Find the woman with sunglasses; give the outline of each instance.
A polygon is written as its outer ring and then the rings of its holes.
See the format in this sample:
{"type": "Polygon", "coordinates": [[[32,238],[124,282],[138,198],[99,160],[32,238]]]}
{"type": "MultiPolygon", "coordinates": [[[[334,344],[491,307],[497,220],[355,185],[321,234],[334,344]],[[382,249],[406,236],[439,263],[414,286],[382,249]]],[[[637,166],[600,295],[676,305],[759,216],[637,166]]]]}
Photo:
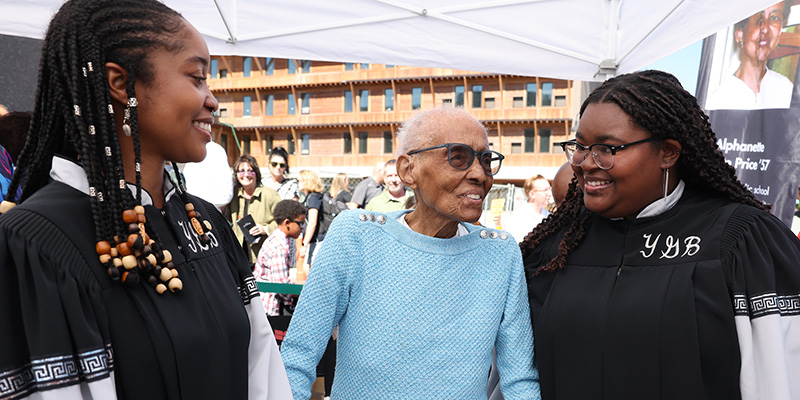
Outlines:
{"type": "Polygon", "coordinates": [[[268,158],[268,167],[270,174],[262,180],[264,185],[277,191],[281,199],[287,199],[300,200],[300,194],[298,188],[298,180],[286,178],[289,173],[288,158],[288,152],[282,147],[275,147],[270,152],[268,158]]]}
{"type": "Polygon", "coordinates": [[[261,184],[261,172],[256,160],[252,156],[244,154],[236,161],[233,167],[234,196],[226,210],[226,214],[232,224],[234,233],[238,241],[247,252],[251,265],[255,263],[258,252],[265,238],[276,228],[277,224],[274,220],[273,215],[274,208],[281,199],[276,191],[261,184]],[[245,229],[247,234],[242,230],[245,229]]]}
{"type": "Polygon", "coordinates": [[[576,139],[561,144],[575,174],[563,203],[521,243],[526,269],[543,399],[795,399],[800,397],[800,354],[800,324],[796,322],[800,300],[800,241],[736,178],[734,168],[727,164],[706,117],[694,97],[684,90],[674,76],[658,71],[647,71],[611,78],[591,94],[582,105],[576,139]]]}
{"type": "Polygon", "coordinates": [[[308,399],[319,361],[334,327],[339,326],[336,373],[331,397],[341,399],[390,398],[469,399],[486,398],[488,374],[492,360],[492,350],[496,347],[501,389],[505,399],[539,399],[537,375],[532,361],[533,343],[523,269],[517,244],[509,234],[475,225],[481,214],[483,202],[504,157],[490,149],[485,126],[462,109],[444,108],[419,112],[406,121],[397,133],[398,150],[397,169],[402,181],[416,192],[416,209],[384,213],[348,209],[335,219],[316,257],[281,350],[295,399],[308,399]]]}

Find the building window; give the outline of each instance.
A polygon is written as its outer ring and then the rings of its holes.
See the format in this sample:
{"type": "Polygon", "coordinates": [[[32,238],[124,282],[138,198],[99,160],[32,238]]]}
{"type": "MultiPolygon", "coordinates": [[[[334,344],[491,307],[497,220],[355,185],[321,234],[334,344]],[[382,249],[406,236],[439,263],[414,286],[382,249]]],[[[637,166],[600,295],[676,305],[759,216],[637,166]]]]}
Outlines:
{"type": "Polygon", "coordinates": [[[246,154],[251,154],[251,136],[249,135],[243,135],[242,138],[242,145],[243,153],[246,154]]]}
{"type": "Polygon", "coordinates": [[[360,111],[369,111],[369,90],[365,89],[360,91],[360,111]]]}
{"type": "Polygon", "coordinates": [[[465,87],[462,85],[458,85],[454,87],[455,101],[455,106],[458,107],[463,107],[464,105],[465,87]]]}
{"type": "Polygon", "coordinates": [[[352,91],[348,90],[344,90],[344,112],[352,112],[353,110],[353,98],[352,91]]]}
{"type": "Polygon", "coordinates": [[[220,69],[219,72],[220,78],[227,78],[227,69],[220,69]]]}
{"type": "Polygon", "coordinates": [[[218,78],[218,59],[212,59],[210,65],[210,79],[214,79],[218,78]]]}
{"type": "Polygon", "coordinates": [[[393,142],[392,135],[390,131],[385,131],[383,134],[383,152],[386,154],[391,154],[393,151],[393,142]]]}
{"type": "Polygon", "coordinates": [[[287,152],[290,154],[294,155],[295,153],[295,145],[294,138],[292,134],[288,134],[287,137],[287,152]]]}
{"type": "Polygon", "coordinates": [[[393,89],[385,89],[385,111],[392,111],[394,108],[394,98],[393,89]]]}
{"type": "Polygon", "coordinates": [[[345,63],[345,70],[353,70],[354,68],[354,63],[345,63]]]}
{"type": "Polygon", "coordinates": [[[350,135],[351,134],[346,132],[344,133],[343,134],[343,153],[346,154],[351,154],[352,152],[352,139],[350,135]]]}
{"type": "Polygon", "coordinates": [[[301,154],[306,155],[308,155],[310,151],[310,134],[306,133],[302,135],[301,150],[301,154]]]}
{"type": "Polygon", "coordinates": [[[304,114],[309,114],[310,112],[310,93],[302,93],[301,96],[302,102],[301,109],[301,113],[304,114]]]}
{"type": "Polygon", "coordinates": [[[273,136],[271,135],[265,135],[262,140],[262,151],[265,155],[266,154],[273,148],[273,136]]]}
{"type": "Polygon", "coordinates": [[[220,143],[227,155],[228,149],[228,138],[227,134],[221,134],[220,137],[220,143]]]}
{"type": "Polygon", "coordinates": [[[289,59],[287,60],[288,66],[288,73],[291,74],[295,74],[296,72],[296,64],[295,60],[289,59]]]}
{"type": "Polygon", "coordinates": [[[251,96],[244,96],[243,99],[243,116],[251,116],[251,103],[252,99],[251,96]]]}
{"type": "Polygon", "coordinates": [[[294,94],[290,93],[289,92],[287,100],[288,106],[288,115],[295,115],[296,113],[296,103],[295,99],[294,94]]]}
{"type": "Polygon", "coordinates": [[[412,110],[417,110],[421,108],[421,102],[422,88],[420,87],[413,87],[412,90],[412,110]]]}
{"type": "Polygon", "coordinates": [[[367,153],[368,145],[367,147],[368,132],[359,132],[359,153],[362,154],[367,154],[367,153]]]}
{"type": "Polygon", "coordinates": [[[482,92],[483,90],[482,85],[473,85],[471,91],[472,89],[472,108],[481,108],[482,104],[482,92]]]}
{"type": "Polygon", "coordinates": [[[487,109],[491,109],[495,108],[495,100],[496,99],[487,97],[485,100],[484,105],[485,108],[487,109]]]}
{"type": "Polygon", "coordinates": [[[452,99],[443,99],[442,102],[442,107],[451,108],[452,108],[452,103],[453,103],[452,99]]]}
{"type": "Polygon", "coordinates": [[[551,153],[551,129],[539,129],[539,153],[551,153]]]}
{"type": "Polygon", "coordinates": [[[534,147],[535,145],[535,129],[524,129],[524,153],[531,153],[535,151],[534,147]]]}
{"type": "Polygon", "coordinates": [[[266,111],[266,116],[270,116],[274,115],[274,94],[269,94],[267,98],[266,111]]]}
{"type": "Polygon", "coordinates": [[[251,75],[251,68],[252,58],[250,57],[245,57],[243,60],[243,77],[250,77],[251,75]]]}
{"type": "Polygon", "coordinates": [[[537,83],[527,83],[526,86],[526,98],[527,96],[526,105],[528,107],[535,107],[537,103],[536,99],[537,95],[537,83]]]}
{"type": "Polygon", "coordinates": [[[272,58],[265,58],[265,61],[266,75],[273,75],[274,71],[274,59],[272,58]]]}
{"type": "Polygon", "coordinates": [[[310,71],[311,61],[309,60],[302,60],[301,63],[302,72],[305,73],[309,73],[310,71]]]}
{"type": "Polygon", "coordinates": [[[523,106],[523,97],[519,96],[521,97],[513,97],[513,108],[522,108],[523,106]]]}
{"type": "Polygon", "coordinates": [[[566,96],[564,95],[558,95],[556,96],[555,97],[555,101],[554,106],[559,107],[565,107],[566,105],[566,96]]]}
{"type": "Polygon", "coordinates": [[[227,113],[227,109],[225,108],[219,108],[218,113],[219,117],[221,118],[225,118],[228,116],[227,113]]]}
{"type": "Polygon", "coordinates": [[[552,106],[553,83],[547,82],[542,84],[542,97],[541,106],[552,106]]]}
{"type": "Polygon", "coordinates": [[[393,68],[396,66],[394,65],[388,65],[388,64],[384,67],[387,69],[393,68]]]}
{"type": "Polygon", "coordinates": [[[370,64],[368,63],[361,63],[360,65],[360,69],[364,70],[368,70],[370,68],[370,64]]]}
{"type": "Polygon", "coordinates": [[[516,142],[518,143],[511,143],[511,153],[513,154],[517,154],[522,153],[522,143],[516,142]]]}

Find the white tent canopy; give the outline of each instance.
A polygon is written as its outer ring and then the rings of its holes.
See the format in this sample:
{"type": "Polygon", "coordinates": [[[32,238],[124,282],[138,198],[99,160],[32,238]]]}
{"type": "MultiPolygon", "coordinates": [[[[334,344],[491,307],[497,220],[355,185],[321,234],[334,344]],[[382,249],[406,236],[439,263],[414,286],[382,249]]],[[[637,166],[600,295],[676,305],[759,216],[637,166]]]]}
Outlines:
{"type": "MultiPolygon", "coordinates": [[[[205,36],[212,54],[438,67],[487,72],[584,80],[603,80],[609,75],[635,71],[771,4],[777,0],[728,0],[724,2],[703,0],[414,0],[165,0],[166,4],[179,11],[205,36]]],[[[0,33],[28,37],[42,37],[49,19],[63,1],[55,0],[29,0],[24,2],[4,0],[0,5],[0,33]]]]}

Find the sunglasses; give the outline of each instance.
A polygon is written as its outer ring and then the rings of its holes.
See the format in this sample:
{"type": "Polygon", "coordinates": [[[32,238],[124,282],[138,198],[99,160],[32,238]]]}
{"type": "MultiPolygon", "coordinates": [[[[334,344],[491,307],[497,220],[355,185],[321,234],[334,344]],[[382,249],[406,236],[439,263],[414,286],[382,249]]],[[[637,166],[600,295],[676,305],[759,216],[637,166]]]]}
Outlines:
{"type": "Polygon", "coordinates": [[[472,165],[475,158],[477,157],[482,168],[485,174],[492,176],[498,174],[504,156],[498,152],[490,150],[476,151],[467,145],[458,143],[448,143],[417,150],[406,153],[412,155],[422,152],[442,148],[447,148],[447,158],[450,166],[458,170],[466,170],[472,165]]]}
{"type": "Polygon", "coordinates": [[[289,219],[290,222],[294,222],[294,223],[298,224],[299,228],[302,229],[305,227],[306,223],[306,221],[298,221],[291,219],[289,219]]]}
{"type": "Polygon", "coordinates": [[[279,168],[286,168],[287,166],[287,164],[286,163],[270,162],[270,164],[272,167],[279,168]]]}

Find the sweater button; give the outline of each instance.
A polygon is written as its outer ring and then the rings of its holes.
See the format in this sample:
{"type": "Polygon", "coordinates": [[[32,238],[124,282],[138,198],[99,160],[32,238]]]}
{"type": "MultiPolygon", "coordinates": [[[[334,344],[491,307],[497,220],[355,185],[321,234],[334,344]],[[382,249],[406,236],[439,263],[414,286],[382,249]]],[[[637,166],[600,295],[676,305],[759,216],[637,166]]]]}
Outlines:
{"type": "Polygon", "coordinates": [[[496,231],[492,231],[490,234],[490,236],[493,240],[494,239],[498,237],[498,233],[496,231]]]}
{"type": "Polygon", "coordinates": [[[369,218],[371,222],[375,222],[376,220],[376,216],[373,214],[369,214],[369,218]]]}
{"type": "Polygon", "coordinates": [[[379,215],[377,218],[377,222],[380,224],[385,224],[386,220],[386,217],[383,215],[379,215]]]}
{"type": "Polygon", "coordinates": [[[508,234],[504,232],[503,232],[499,234],[500,238],[500,239],[504,240],[508,239],[508,234]]]}
{"type": "Polygon", "coordinates": [[[362,213],[360,215],[359,213],[359,218],[363,223],[363,221],[367,221],[367,217],[366,214],[362,213]]]}
{"type": "Polygon", "coordinates": [[[488,232],[486,230],[482,230],[480,233],[480,237],[485,239],[486,238],[488,237],[488,232]]]}

